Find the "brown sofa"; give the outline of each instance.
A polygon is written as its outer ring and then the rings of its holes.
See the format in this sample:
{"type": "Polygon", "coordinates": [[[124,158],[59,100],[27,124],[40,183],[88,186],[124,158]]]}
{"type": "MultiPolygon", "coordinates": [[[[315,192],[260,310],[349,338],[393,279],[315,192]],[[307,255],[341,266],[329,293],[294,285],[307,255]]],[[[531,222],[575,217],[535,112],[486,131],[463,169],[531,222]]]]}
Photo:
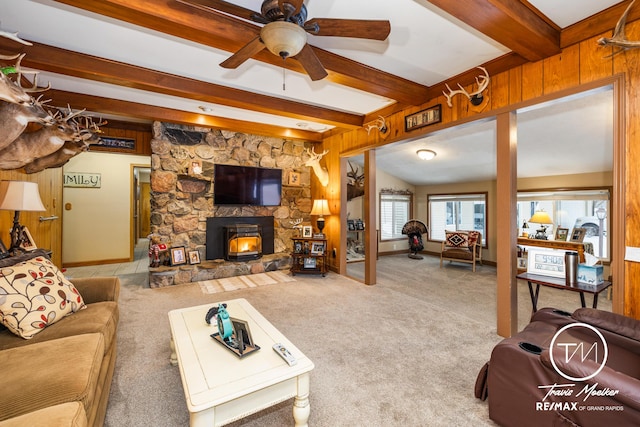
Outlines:
{"type": "Polygon", "coordinates": [[[502,341],[494,348],[488,365],[481,371],[476,384],[476,397],[485,398],[488,394],[490,418],[502,426],[600,426],[604,425],[631,426],[640,426],[640,321],[612,313],[589,308],[578,309],[572,314],[548,308],[534,314],[529,324],[519,333],[502,341]],[[603,364],[603,346],[591,347],[598,339],[594,330],[577,324],[588,325],[596,329],[606,341],[609,356],[603,364]],[[551,348],[552,341],[558,331],[562,333],[551,348]],[[549,393],[551,386],[558,393],[549,393]],[[563,332],[561,328],[574,324],[563,332]],[[585,345],[583,351],[579,346],[580,342],[585,345]],[[596,370],[603,365],[602,370],[596,370]]]}
{"type": "MultiPolygon", "coordinates": [[[[117,277],[74,279],[70,279],[86,304],[86,308],[71,314],[48,326],[30,339],[23,339],[0,325],[0,365],[2,372],[0,380],[0,427],[21,426],[103,426],[116,357],[116,337],[119,315],[117,302],[121,283],[117,277]]],[[[10,269],[12,264],[36,256],[43,256],[39,251],[0,261],[0,269],[10,269]]]]}

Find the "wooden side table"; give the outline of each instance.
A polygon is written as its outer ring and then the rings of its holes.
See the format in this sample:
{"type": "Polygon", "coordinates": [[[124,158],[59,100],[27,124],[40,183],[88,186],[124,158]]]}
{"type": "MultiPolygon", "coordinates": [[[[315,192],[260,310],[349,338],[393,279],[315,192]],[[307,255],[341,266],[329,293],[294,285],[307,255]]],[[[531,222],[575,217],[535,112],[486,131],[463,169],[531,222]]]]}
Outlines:
{"type": "Polygon", "coordinates": [[[544,286],[567,290],[580,293],[581,307],[586,307],[584,294],[586,293],[593,294],[593,302],[592,307],[597,309],[598,296],[601,292],[608,288],[613,284],[609,281],[605,281],[602,283],[594,286],[579,282],[576,285],[568,286],[564,278],[560,278],[526,273],[521,273],[516,276],[516,279],[526,280],[528,284],[531,300],[532,300],[533,312],[537,312],[537,303],[540,286],[544,286]],[[536,288],[534,293],[533,284],[536,284],[536,288]]]}
{"type": "Polygon", "coordinates": [[[293,244],[291,274],[320,274],[324,277],[327,272],[327,240],[323,238],[292,238],[293,244]]]}

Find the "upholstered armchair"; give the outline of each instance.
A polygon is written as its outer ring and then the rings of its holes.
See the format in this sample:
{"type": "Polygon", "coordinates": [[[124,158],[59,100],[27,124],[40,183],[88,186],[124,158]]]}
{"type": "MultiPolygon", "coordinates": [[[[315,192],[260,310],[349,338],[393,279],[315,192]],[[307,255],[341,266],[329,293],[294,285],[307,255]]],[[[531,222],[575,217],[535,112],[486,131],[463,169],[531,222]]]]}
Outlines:
{"type": "Polygon", "coordinates": [[[445,231],[445,239],[442,243],[440,266],[442,268],[444,260],[468,263],[472,264],[472,271],[475,272],[476,268],[476,263],[482,263],[482,243],[481,233],[477,231],[445,231]]]}

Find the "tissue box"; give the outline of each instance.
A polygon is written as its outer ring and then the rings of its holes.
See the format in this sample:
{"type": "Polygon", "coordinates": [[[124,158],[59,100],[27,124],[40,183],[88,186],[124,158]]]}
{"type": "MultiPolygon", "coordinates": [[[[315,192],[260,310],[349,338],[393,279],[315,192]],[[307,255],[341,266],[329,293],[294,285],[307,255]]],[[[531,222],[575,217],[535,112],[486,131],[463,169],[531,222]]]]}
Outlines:
{"type": "Polygon", "coordinates": [[[584,264],[578,264],[577,277],[578,282],[581,282],[586,284],[595,286],[604,282],[603,273],[603,265],[597,265],[591,266],[584,264]]]}

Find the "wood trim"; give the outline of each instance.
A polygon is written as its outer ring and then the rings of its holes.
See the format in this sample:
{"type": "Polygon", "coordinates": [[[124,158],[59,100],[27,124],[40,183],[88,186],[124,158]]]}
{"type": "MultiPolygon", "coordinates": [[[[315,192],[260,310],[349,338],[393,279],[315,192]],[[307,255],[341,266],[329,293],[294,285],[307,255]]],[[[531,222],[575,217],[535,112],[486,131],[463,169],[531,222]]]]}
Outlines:
{"type": "Polygon", "coordinates": [[[376,266],[377,262],[375,254],[377,253],[376,211],[376,161],[375,150],[369,150],[364,153],[365,168],[365,175],[364,220],[366,225],[365,230],[365,284],[369,285],[373,285],[377,283],[376,266]]]}

